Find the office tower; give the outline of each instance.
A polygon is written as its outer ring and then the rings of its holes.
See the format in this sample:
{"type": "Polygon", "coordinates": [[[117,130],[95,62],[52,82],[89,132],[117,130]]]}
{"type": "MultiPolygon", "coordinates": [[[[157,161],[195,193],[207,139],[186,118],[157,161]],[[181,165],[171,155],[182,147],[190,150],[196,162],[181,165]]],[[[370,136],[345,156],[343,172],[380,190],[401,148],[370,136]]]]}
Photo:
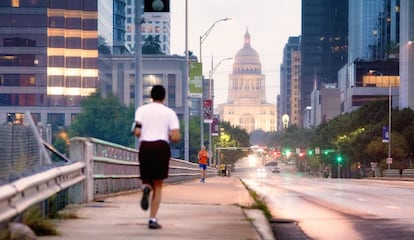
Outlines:
{"type": "Polygon", "coordinates": [[[322,0],[302,0],[302,23],[301,46],[301,111],[305,111],[306,107],[311,105],[311,100],[310,95],[313,89],[314,81],[319,87],[323,83],[336,83],[338,71],[341,67],[347,63],[348,47],[348,0],[332,0],[328,1],[322,0]]]}
{"type": "MultiPolygon", "coordinates": [[[[278,130],[282,130],[282,115],[288,115],[290,120],[292,120],[292,97],[294,98],[295,103],[293,103],[293,107],[296,109],[295,118],[299,118],[297,114],[300,114],[300,110],[301,106],[297,104],[300,99],[300,86],[299,82],[300,78],[300,60],[298,63],[298,59],[300,59],[300,37],[289,37],[288,41],[284,47],[283,56],[283,63],[281,64],[280,93],[280,106],[277,110],[278,116],[278,123],[277,121],[278,130]],[[295,83],[293,83],[297,88],[292,88],[292,80],[295,79],[295,83]],[[295,93],[292,95],[292,89],[295,93]]],[[[296,123],[297,125],[301,125],[296,123]]]]}
{"type": "Polygon", "coordinates": [[[400,84],[399,71],[399,50],[400,0],[349,0],[349,34],[348,63],[339,71],[338,80],[341,96],[341,112],[349,112],[371,101],[375,101],[388,99],[390,92],[392,96],[392,106],[397,107],[398,99],[399,95],[398,90],[400,84]]]}
{"type": "Polygon", "coordinates": [[[401,0],[401,20],[400,27],[401,25],[400,36],[400,72],[401,86],[399,90],[400,99],[399,105],[400,109],[410,107],[408,108],[414,109],[414,1],[410,0],[401,0]]]}
{"type": "Polygon", "coordinates": [[[68,125],[76,114],[80,112],[79,102],[84,97],[96,91],[98,75],[97,62],[98,57],[97,44],[97,0],[22,1],[16,0],[5,0],[0,2],[0,124],[8,119],[17,122],[22,119],[24,111],[30,111],[35,122],[50,123],[58,125],[68,125]]]}
{"type": "Polygon", "coordinates": [[[126,17],[125,13],[126,5],[126,0],[98,0],[98,31],[99,37],[98,42],[100,53],[108,54],[107,53],[118,55],[121,54],[129,54],[129,49],[128,51],[125,38],[126,32],[126,17]]]}
{"type": "Polygon", "coordinates": [[[395,46],[399,41],[399,1],[393,0],[349,0],[349,56],[348,61],[351,63],[356,60],[384,60],[390,57],[392,48],[399,49],[395,46]]]}
{"type": "MultiPolygon", "coordinates": [[[[142,44],[149,35],[154,37],[158,36],[160,43],[161,50],[163,54],[170,55],[170,22],[169,1],[165,0],[162,1],[165,5],[169,5],[163,7],[166,9],[159,12],[151,11],[153,12],[144,12],[144,6],[141,7],[141,11],[143,14],[143,23],[141,24],[142,40],[142,44]]],[[[135,40],[135,4],[138,0],[126,0],[126,44],[128,49],[132,52],[134,52],[135,40]]],[[[142,0],[141,1],[144,5],[146,1],[142,0]]]]}

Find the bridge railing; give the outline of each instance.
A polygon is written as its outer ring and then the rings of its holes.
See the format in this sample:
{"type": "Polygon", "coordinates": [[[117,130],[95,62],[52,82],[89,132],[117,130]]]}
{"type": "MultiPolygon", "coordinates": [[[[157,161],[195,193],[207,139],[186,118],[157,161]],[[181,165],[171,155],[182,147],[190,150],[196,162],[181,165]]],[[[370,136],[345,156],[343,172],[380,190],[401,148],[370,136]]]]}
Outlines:
{"type": "MultiPolygon", "coordinates": [[[[70,159],[75,162],[82,161],[85,163],[85,172],[86,178],[82,187],[78,188],[79,193],[73,195],[78,196],[83,196],[83,199],[76,199],[71,202],[87,202],[96,200],[107,196],[125,192],[138,190],[141,186],[138,156],[138,150],[109,142],[93,138],[85,138],[77,137],[71,139],[70,148],[70,159]]],[[[199,176],[199,169],[198,164],[172,158],[170,162],[169,176],[166,180],[167,183],[183,181],[198,178],[199,176]]],[[[210,167],[207,171],[207,175],[216,175],[217,171],[210,167]]]]}
{"type": "Polygon", "coordinates": [[[67,166],[57,167],[29,176],[20,179],[0,187],[0,222],[8,220],[23,212],[28,208],[49,198],[57,193],[81,182],[85,177],[83,173],[84,163],[78,162],[67,166]]]}
{"type": "MultiPolygon", "coordinates": [[[[29,175],[21,175],[17,180],[11,181],[0,186],[0,222],[4,222],[8,221],[22,213],[30,207],[48,200],[51,197],[55,195],[64,197],[64,204],[78,203],[85,203],[107,197],[111,195],[140,190],[141,184],[139,171],[138,150],[93,138],[86,138],[76,137],[71,139],[69,147],[69,159],[59,153],[51,146],[44,142],[40,147],[42,152],[52,151],[60,157],[65,159],[64,163],[44,168],[29,175]]],[[[199,169],[197,164],[177,159],[170,159],[169,177],[165,182],[170,183],[199,178],[199,169]]],[[[207,168],[207,176],[216,175],[217,171],[213,168],[207,168]]],[[[49,204],[41,204],[41,206],[47,208],[49,204]]],[[[43,212],[49,212],[49,209],[43,209],[43,212]]]]}

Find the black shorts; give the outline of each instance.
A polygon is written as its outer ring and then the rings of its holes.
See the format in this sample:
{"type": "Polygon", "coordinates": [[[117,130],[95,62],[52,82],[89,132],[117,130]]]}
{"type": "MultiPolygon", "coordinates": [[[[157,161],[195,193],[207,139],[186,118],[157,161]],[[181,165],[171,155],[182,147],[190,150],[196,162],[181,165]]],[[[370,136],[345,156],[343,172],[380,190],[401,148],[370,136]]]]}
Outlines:
{"type": "Polygon", "coordinates": [[[170,147],[168,143],[160,140],[161,141],[147,142],[144,141],[140,143],[139,153],[140,173],[140,177],[142,180],[163,179],[168,178],[169,162],[171,155],[170,147]]]}

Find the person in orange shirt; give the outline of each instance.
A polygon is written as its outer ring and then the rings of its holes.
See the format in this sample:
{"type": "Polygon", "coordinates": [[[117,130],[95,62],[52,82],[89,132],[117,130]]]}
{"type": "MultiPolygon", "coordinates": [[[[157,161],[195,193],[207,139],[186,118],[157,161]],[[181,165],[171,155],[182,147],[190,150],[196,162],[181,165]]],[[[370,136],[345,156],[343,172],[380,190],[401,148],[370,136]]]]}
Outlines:
{"type": "Polygon", "coordinates": [[[200,169],[200,175],[201,179],[200,182],[204,183],[205,181],[205,173],[207,166],[207,162],[209,158],[209,154],[207,150],[206,152],[206,147],[204,146],[202,146],[200,151],[198,153],[198,161],[200,169]]]}

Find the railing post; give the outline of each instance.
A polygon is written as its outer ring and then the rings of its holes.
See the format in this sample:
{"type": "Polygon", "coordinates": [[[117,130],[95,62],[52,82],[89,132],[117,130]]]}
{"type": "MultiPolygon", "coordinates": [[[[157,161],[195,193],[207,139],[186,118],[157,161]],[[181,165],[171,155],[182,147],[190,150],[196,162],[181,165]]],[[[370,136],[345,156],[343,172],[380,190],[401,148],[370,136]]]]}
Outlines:
{"type": "Polygon", "coordinates": [[[85,167],[84,171],[85,179],[82,183],[70,188],[69,191],[69,203],[85,203],[90,202],[94,200],[94,195],[93,188],[94,190],[93,175],[93,144],[86,138],[75,137],[71,139],[69,147],[69,155],[71,160],[76,162],[77,161],[85,163],[85,167]]]}

